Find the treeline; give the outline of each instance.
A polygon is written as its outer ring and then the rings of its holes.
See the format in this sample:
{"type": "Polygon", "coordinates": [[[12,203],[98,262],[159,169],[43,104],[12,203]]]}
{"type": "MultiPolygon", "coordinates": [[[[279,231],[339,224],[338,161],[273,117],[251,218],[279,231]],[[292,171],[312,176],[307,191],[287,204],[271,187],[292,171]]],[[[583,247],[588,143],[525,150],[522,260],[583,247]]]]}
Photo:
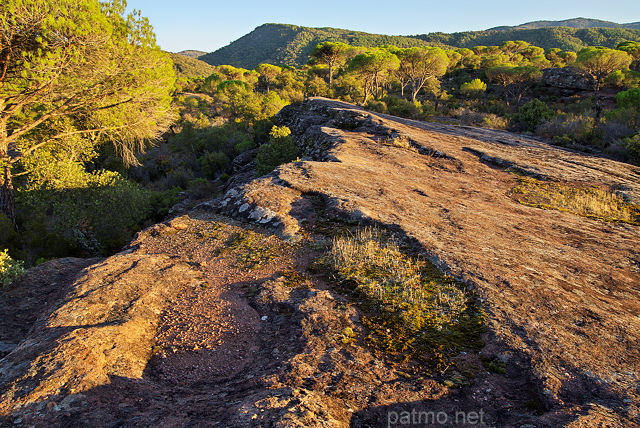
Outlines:
{"type": "Polygon", "coordinates": [[[638,105],[635,98],[639,81],[640,42],[622,42],[616,49],[587,48],[577,53],[558,49],[545,49],[520,41],[509,41],[497,46],[482,46],[452,50],[430,47],[401,48],[389,45],[373,48],[358,47],[336,42],[322,42],[311,53],[311,63],[299,68],[262,64],[251,70],[225,65],[216,67],[210,76],[183,81],[182,94],[175,99],[181,110],[181,121],[173,127],[175,133],[162,145],[146,154],[141,165],[130,175],[142,183],[166,188],[174,186],[189,189],[213,180],[223,183],[233,171],[231,160],[246,152],[256,154],[261,148],[265,151],[271,141],[272,117],[284,105],[300,101],[309,96],[323,96],[361,104],[373,111],[418,119],[437,120],[534,133],[555,143],[589,151],[605,152],[622,160],[638,162],[640,153],[638,146],[638,105]],[[583,81],[587,87],[566,92],[545,84],[542,73],[546,70],[562,70],[583,81]],[[612,105],[611,93],[618,93],[618,105],[612,105]]]}
{"type": "Polygon", "coordinates": [[[640,41],[640,30],[620,28],[584,28],[551,27],[547,28],[498,30],[475,31],[451,33],[433,33],[415,36],[421,40],[434,44],[440,44],[464,48],[470,48],[480,45],[498,45],[511,40],[522,40],[545,49],[557,48],[576,52],[588,46],[600,46],[613,48],[623,41],[640,41]]]}
{"type": "Polygon", "coordinates": [[[312,51],[317,44],[327,41],[344,43],[353,46],[372,48],[377,46],[392,45],[399,47],[434,46],[448,49],[471,48],[478,46],[497,46],[512,40],[521,40],[544,49],[558,48],[565,51],[578,51],[589,46],[600,46],[614,48],[623,41],[640,41],[640,30],[621,28],[583,28],[553,27],[530,29],[520,29],[473,31],[453,33],[433,33],[411,36],[392,36],[360,32],[331,28],[314,28],[280,24],[264,24],[231,44],[199,58],[212,65],[232,65],[236,67],[252,69],[261,63],[279,64],[300,67],[306,65],[312,51]]]}

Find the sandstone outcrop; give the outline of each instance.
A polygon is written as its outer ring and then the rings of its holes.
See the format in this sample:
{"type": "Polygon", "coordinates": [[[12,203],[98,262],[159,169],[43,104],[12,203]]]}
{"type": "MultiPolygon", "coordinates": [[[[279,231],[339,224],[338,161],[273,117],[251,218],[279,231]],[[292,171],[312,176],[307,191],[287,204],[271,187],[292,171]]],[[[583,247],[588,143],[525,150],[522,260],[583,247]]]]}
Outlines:
{"type": "MultiPolygon", "coordinates": [[[[481,411],[487,426],[636,426],[639,414],[640,324],[640,227],[522,205],[509,196],[520,175],[580,186],[595,185],[611,188],[635,203],[640,203],[640,170],[636,167],[551,146],[535,139],[498,131],[414,121],[370,113],[350,104],[315,97],[281,112],[278,120],[289,127],[306,156],[246,184],[247,168],[237,165],[244,177],[219,198],[201,205],[191,213],[142,231],[127,250],[87,267],[79,262],[60,281],[60,291],[5,341],[16,345],[0,363],[1,423],[7,426],[336,426],[387,426],[389,418],[414,409],[450,415],[481,411]],[[347,327],[358,339],[365,333],[357,300],[334,285],[331,278],[317,273],[313,264],[331,241],[322,230],[332,224],[374,224],[388,229],[475,292],[488,317],[483,350],[459,355],[456,371],[473,373],[462,383],[445,382],[452,373],[416,374],[386,360],[384,354],[360,341],[340,340],[347,327]],[[482,360],[500,361],[506,369],[497,374],[482,367],[482,360]]],[[[14,286],[13,294],[31,285],[24,281],[14,286]]],[[[39,279],[46,281],[46,264],[39,279]]]]}

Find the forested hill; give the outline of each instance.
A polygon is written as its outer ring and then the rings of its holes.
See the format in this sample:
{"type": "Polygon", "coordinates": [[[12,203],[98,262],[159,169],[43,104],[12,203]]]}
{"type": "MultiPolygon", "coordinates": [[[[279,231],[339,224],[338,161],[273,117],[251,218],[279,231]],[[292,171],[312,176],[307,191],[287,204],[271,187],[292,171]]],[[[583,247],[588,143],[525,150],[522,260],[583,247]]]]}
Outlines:
{"type": "Polygon", "coordinates": [[[453,33],[433,33],[414,36],[433,45],[447,45],[462,48],[472,48],[476,46],[492,46],[499,45],[505,41],[516,40],[522,40],[545,49],[558,48],[565,50],[577,51],[587,46],[601,46],[613,48],[622,41],[640,41],[640,30],[623,28],[581,28],[559,27],[546,27],[533,29],[523,29],[474,31],[453,33]]]}
{"type": "MultiPolygon", "coordinates": [[[[538,21],[539,28],[528,28],[537,23],[522,24],[526,29],[503,27],[498,29],[452,33],[434,33],[412,36],[391,36],[331,28],[314,28],[283,24],[265,24],[230,44],[216,51],[199,57],[199,59],[213,65],[229,65],[253,70],[259,63],[299,66],[306,64],[314,46],[323,41],[339,41],[354,46],[370,47],[384,45],[392,45],[404,47],[429,45],[454,48],[498,45],[507,40],[522,40],[545,49],[554,48],[577,51],[586,46],[598,46],[613,47],[625,40],[640,41],[640,29],[625,28],[589,28],[596,23],[606,24],[608,22],[578,18],[574,20],[561,21],[573,26],[581,25],[588,28],[548,27],[544,24],[552,21],[538,21]]],[[[632,26],[637,24],[611,24],[632,26]]]]}
{"type": "Polygon", "coordinates": [[[178,53],[178,54],[196,59],[203,55],[207,54],[207,52],[196,50],[184,50],[176,53],[178,53]]]}
{"type": "Polygon", "coordinates": [[[306,64],[313,48],[319,43],[325,41],[339,41],[355,46],[371,47],[390,44],[400,47],[422,46],[430,43],[410,37],[381,35],[333,28],[314,28],[283,24],[264,24],[253,31],[228,45],[214,52],[199,57],[199,59],[213,65],[230,65],[243,68],[252,69],[260,63],[266,63],[282,65],[300,66],[306,64]]]}
{"type": "Polygon", "coordinates": [[[489,29],[490,30],[516,30],[535,29],[549,27],[591,28],[617,28],[636,29],[640,30],[640,22],[621,24],[607,21],[585,18],[575,18],[571,19],[556,21],[535,21],[515,26],[502,26],[489,29]]]}
{"type": "Polygon", "coordinates": [[[211,65],[193,57],[187,56],[183,53],[170,53],[170,56],[174,64],[174,69],[178,78],[187,77],[207,77],[216,70],[211,65]]]}

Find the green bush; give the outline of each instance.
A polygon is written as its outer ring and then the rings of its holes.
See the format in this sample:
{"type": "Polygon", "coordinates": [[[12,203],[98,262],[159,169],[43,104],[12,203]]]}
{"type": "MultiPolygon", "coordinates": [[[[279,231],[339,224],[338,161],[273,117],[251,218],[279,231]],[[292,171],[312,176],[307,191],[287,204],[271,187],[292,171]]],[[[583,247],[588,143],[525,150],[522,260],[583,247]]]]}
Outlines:
{"type": "Polygon", "coordinates": [[[0,251],[0,286],[6,286],[11,285],[12,281],[24,273],[23,263],[24,262],[12,259],[8,254],[8,250],[4,249],[6,250],[0,251]]]}
{"type": "Polygon", "coordinates": [[[68,256],[103,256],[119,251],[145,223],[158,220],[158,212],[165,204],[173,202],[170,193],[175,195],[175,191],[157,192],[147,190],[134,183],[112,174],[103,174],[105,179],[99,180],[86,187],[59,189],[19,189],[16,195],[17,209],[22,257],[29,265],[39,258],[52,258],[68,256]]]}
{"type": "Polygon", "coordinates": [[[464,95],[468,97],[477,98],[481,96],[485,93],[487,88],[487,84],[480,79],[476,78],[469,82],[463,83],[460,88],[460,92],[464,95]]]}
{"type": "Polygon", "coordinates": [[[621,108],[632,108],[636,110],[640,110],[640,88],[637,88],[626,91],[623,91],[618,93],[615,98],[617,105],[621,108]]]}
{"type": "Polygon", "coordinates": [[[562,114],[554,117],[538,126],[536,130],[536,134],[545,138],[552,140],[557,143],[564,146],[598,145],[599,136],[596,130],[594,118],[585,116],[570,114],[562,114]]]}
{"type": "Polygon", "coordinates": [[[624,147],[627,151],[632,161],[637,164],[640,164],[640,134],[637,134],[624,140],[624,147]]]}
{"type": "Polygon", "coordinates": [[[535,131],[540,124],[552,118],[554,113],[545,103],[537,99],[533,99],[520,107],[515,119],[519,123],[527,130],[531,131],[535,131]]]}
{"type": "Polygon", "coordinates": [[[381,113],[385,114],[388,113],[387,105],[382,101],[373,100],[369,100],[365,106],[366,109],[377,113],[381,113]]]}
{"type": "Polygon", "coordinates": [[[383,98],[383,100],[387,106],[388,113],[392,115],[401,117],[418,119],[421,115],[420,116],[422,106],[419,102],[415,103],[398,97],[388,96],[383,98]]]}
{"type": "Polygon", "coordinates": [[[201,170],[204,175],[210,178],[216,178],[217,173],[224,172],[228,168],[230,164],[230,160],[228,156],[224,153],[220,152],[209,152],[198,158],[197,162],[201,170]]]}
{"type": "Polygon", "coordinates": [[[300,152],[296,145],[289,128],[285,126],[280,127],[273,125],[270,135],[270,143],[260,146],[256,159],[256,170],[258,177],[268,173],[280,165],[295,160],[300,156],[300,152]]]}
{"type": "Polygon", "coordinates": [[[245,140],[240,143],[236,144],[235,148],[237,153],[239,154],[252,149],[255,148],[255,144],[253,141],[249,140],[245,140]]]}

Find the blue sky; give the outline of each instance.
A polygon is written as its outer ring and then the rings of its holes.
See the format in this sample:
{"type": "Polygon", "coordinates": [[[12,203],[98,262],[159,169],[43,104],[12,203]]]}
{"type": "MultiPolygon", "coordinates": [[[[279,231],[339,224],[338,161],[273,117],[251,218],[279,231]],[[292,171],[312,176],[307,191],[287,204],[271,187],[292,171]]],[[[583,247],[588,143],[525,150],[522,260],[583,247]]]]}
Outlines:
{"type": "Polygon", "coordinates": [[[149,18],[154,27],[158,43],[164,50],[175,52],[188,49],[193,49],[211,52],[232,42],[264,23],[282,23],[313,27],[330,27],[392,35],[410,35],[441,31],[446,32],[481,30],[503,25],[515,25],[537,20],[558,20],[582,17],[625,23],[640,21],[640,3],[636,0],[618,0],[614,4],[600,0],[537,0],[524,2],[516,0],[444,0],[436,1],[388,0],[324,0],[314,1],[256,0],[216,1],[194,0],[169,1],[165,0],[128,0],[129,9],[140,9],[143,15],[149,18]]]}

